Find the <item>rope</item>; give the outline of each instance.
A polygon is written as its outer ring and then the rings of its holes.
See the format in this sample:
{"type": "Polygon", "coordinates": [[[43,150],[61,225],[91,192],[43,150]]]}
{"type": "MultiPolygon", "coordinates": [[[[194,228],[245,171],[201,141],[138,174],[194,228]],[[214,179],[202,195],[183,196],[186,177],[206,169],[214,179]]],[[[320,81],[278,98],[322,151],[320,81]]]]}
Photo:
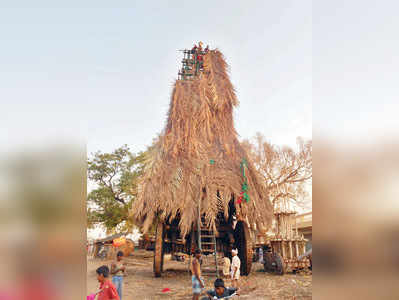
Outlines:
{"type": "Polygon", "coordinates": [[[247,192],[248,192],[249,187],[248,186],[248,181],[246,175],[247,161],[243,158],[240,164],[240,168],[242,172],[242,175],[244,180],[241,190],[240,195],[237,201],[238,204],[241,204],[244,199],[248,204],[250,198],[247,192]]]}

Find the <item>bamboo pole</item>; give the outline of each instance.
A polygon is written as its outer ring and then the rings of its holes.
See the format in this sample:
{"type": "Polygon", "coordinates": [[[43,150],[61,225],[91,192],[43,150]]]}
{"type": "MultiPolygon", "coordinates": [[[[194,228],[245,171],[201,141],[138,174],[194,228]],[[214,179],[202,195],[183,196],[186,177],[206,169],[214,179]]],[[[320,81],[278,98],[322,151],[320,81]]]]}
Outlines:
{"type": "Polygon", "coordinates": [[[286,249],[285,248],[284,241],[281,241],[282,252],[283,258],[284,260],[286,257],[286,250],[285,252],[286,249]]]}
{"type": "Polygon", "coordinates": [[[201,241],[201,219],[200,208],[201,200],[199,200],[198,203],[198,218],[197,223],[198,229],[197,233],[198,231],[198,246],[199,250],[203,251],[202,250],[201,241]]]}
{"type": "Polygon", "coordinates": [[[294,257],[293,254],[292,241],[289,241],[289,245],[290,255],[290,259],[292,259],[294,257]]]}

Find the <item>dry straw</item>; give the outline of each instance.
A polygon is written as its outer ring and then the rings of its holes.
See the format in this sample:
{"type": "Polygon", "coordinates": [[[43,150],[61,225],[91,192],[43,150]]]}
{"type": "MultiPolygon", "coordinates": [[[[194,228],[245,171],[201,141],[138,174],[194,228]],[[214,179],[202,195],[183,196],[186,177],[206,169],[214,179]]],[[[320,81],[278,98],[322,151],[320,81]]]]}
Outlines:
{"type": "Polygon", "coordinates": [[[250,201],[235,205],[240,218],[248,222],[251,228],[255,223],[258,228],[269,228],[272,216],[272,207],[267,194],[267,190],[252,162],[238,140],[233,121],[233,109],[238,103],[235,92],[227,73],[227,65],[221,52],[213,50],[204,56],[204,71],[192,81],[177,80],[173,89],[166,127],[148,154],[146,168],[138,188],[138,198],[135,202],[132,209],[134,221],[142,226],[145,233],[158,218],[162,221],[179,217],[182,236],[189,232],[197,220],[198,201],[201,201],[201,213],[205,215],[206,223],[215,229],[215,223],[218,212],[222,211],[227,219],[229,202],[233,196],[236,200],[240,194],[243,180],[240,164],[243,158],[248,161],[247,175],[250,201]]]}

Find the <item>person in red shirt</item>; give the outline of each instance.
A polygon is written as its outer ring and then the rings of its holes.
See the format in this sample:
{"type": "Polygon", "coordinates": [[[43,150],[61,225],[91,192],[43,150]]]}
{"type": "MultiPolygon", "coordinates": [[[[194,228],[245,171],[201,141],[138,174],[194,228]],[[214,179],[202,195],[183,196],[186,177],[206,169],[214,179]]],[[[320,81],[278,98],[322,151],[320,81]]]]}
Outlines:
{"type": "Polygon", "coordinates": [[[96,270],[97,276],[97,278],[100,283],[100,290],[98,294],[97,300],[120,300],[116,289],[113,283],[108,279],[109,273],[109,269],[107,266],[103,265],[96,270]]]}

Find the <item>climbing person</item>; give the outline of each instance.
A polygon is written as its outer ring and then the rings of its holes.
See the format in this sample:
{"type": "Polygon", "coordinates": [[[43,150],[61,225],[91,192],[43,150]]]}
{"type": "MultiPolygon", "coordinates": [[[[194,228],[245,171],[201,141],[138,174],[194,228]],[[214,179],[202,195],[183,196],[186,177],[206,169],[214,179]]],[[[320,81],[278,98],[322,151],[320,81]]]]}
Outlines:
{"type": "Polygon", "coordinates": [[[112,281],[116,288],[120,299],[122,299],[122,293],[123,277],[125,273],[126,268],[122,260],[123,258],[123,253],[122,251],[118,251],[116,258],[116,262],[115,260],[111,265],[111,274],[113,275],[112,280],[112,281]]]}
{"type": "Polygon", "coordinates": [[[232,256],[233,256],[232,260],[231,269],[231,274],[232,286],[236,288],[238,288],[238,281],[240,277],[240,266],[241,264],[240,259],[238,256],[238,251],[237,249],[233,249],[232,252],[232,256]]]}
{"type": "Polygon", "coordinates": [[[190,268],[192,276],[192,283],[193,295],[192,299],[194,300],[198,300],[201,293],[204,288],[204,282],[202,277],[201,276],[201,265],[200,261],[201,257],[201,252],[200,248],[195,250],[194,258],[191,263],[190,268]]]}

